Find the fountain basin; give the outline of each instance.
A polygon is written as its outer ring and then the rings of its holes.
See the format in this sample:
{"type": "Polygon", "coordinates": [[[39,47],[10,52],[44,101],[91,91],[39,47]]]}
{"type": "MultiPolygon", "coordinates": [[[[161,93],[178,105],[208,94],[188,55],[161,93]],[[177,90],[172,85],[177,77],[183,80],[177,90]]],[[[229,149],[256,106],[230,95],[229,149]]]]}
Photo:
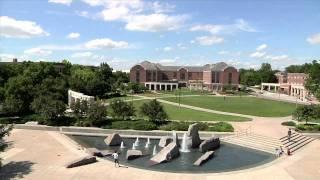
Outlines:
{"type": "MultiPolygon", "coordinates": [[[[105,137],[71,135],[67,135],[71,138],[86,148],[94,147],[100,150],[117,150],[121,151],[119,158],[120,164],[124,164],[128,166],[144,169],[158,171],[184,173],[210,173],[225,172],[246,169],[261,165],[270,162],[276,157],[272,154],[240,146],[222,142],[220,148],[215,151],[215,156],[210,160],[201,166],[194,166],[193,163],[204,154],[197,149],[190,149],[190,152],[186,153],[180,153],[180,156],[169,162],[150,166],[149,161],[152,157],[153,151],[154,148],[145,148],[145,145],[148,139],[142,138],[139,139],[140,145],[134,148],[142,151],[142,153],[147,155],[130,161],[126,160],[126,151],[133,148],[130,146],[120,149],[120,146],[107,146],[103,141],[105,137]]],[[[156,151],[159,152],[162,148],[158,147],[159,140],[150,139],[150,147],[154,147],[156,144],[156,151]]],[[[123,138],[124,144],[134,144],[136,139],[137,138],[123,138]]],[[[106,157],[108,161],[113,159],[106,157]]]]}

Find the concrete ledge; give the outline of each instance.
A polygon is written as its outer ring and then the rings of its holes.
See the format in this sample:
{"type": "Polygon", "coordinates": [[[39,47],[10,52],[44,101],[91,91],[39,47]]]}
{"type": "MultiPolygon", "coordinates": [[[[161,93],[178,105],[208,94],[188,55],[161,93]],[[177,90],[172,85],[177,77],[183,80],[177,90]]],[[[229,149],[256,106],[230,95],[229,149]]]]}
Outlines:
{"type": "Polygon", "coordinates": [[[36,130],[51,131],[60,131],[60,129],[61,128],[52,126],[40,125],[35,125],[19,124],[14,124],[14,128],[17,129],[23,129],[36,130]]]}
{"type": "MultiPolygon", "coordinates": [[[[155,130],[151,131],[129,130],[122,130],[110,129],[106,129],[91,127],[76,127],[72,126],[68,127],[55,127],[43,125],[30,125],[20,124],[16,124],[15,123],[14,128],[19,129],[39,130],[48,131],[57,131],[64,134],[75,135],[97,136],[107,136],[108,134],[117,133],[125,137],[140,137],[144,138],[149,137],[157,138],[164,136],[170,136],[172,135],[172,131],[167,131],[155,130]]],[[[213,132],[203,131],[199,133],[202,139],[206,139],[213,136],[220,137],[229,136],[235,134],[232,132],[213,132]]],[[[185,132],[186,134],[186,131],[176,131],[177,135],[178,134],[181,138],[185,132]]]]}

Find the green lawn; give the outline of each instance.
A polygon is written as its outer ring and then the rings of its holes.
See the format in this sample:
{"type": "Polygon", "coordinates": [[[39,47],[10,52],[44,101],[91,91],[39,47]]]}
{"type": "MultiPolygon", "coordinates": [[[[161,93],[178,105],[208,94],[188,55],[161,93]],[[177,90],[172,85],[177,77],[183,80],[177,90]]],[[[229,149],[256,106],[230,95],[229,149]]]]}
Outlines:
{"type": "Polygon", "coordinates": [[[109,103],[111,100],[116,99],[120,99],[130,101],[130,100],[141,99],[141,97],[134,96],[128,95],[129,96],[117,97],[107,99],[103,99],[103,101],[109,103]]]}
{"type": "MultiPolygon", "coordinates": [[[[225,115],[210,113],[194,110],[186,108],[180,108],[176,106],[163,103],[162,103],[169,117],[169,120],[173,120],[194,121],[249,121],[250,119],[242,117],[225,115]]],[[[141,118],[143,116],[139,114],[140,107],[143,103],[148,101],[150,100],[140,100],[138,101],[133,101],[134,106],[137,111],[137,116],[141,118]]]]}
{"type": "MultiPolygon", "coordinates": [[[[295,104],[277,101],[263,99],[252,97],[226,97],[225,101],[223,97],[205,96],[199,96],[195,97],[181,97],[180,101],[182,105],[185,104],[209,109],[227,112],[258,116],[265,117],[282,117],[291,115],[294,110],[295,110],[296,106],[295,104]]],[[[173,97],[164,98],[162,99],[167,100],[173,102],[178,102],[177,98],[173,97]]]]}

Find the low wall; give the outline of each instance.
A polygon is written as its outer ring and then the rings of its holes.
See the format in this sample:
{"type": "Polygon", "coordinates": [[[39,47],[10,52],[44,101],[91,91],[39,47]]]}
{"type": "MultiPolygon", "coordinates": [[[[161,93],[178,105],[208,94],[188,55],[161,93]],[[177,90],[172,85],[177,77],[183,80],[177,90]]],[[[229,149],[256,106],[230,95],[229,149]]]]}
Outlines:
{"type": "MultiPolygon", "coordinates": [[[[95,136],[106,136],[109,134],[113,133],[117,133],[124,136],[131,137],[131,136],[135,137],[140,136],[138,137],[151,136],[157,137],[166,136],[170,136],[172,135],[172,131],[163,131],[157,130],[151,131],[129,130],[104,129],[99,128],[87,127],[75,127],[71,126],[67,127],[61,126],[63,127],[56,127],[41,125],[30,125],[20,124],[16,124],[15,123],[14,128],[19,129],[37,130],[50,131],[57,131],[64,134],[69,134],[95,136]]],[[[212,132],[202,131],[199,133],[201,138],[207,138],[213,136],[220,137],[232,135],[235,133],[231,132],[212,132]]],[[[181,137],[182,137],[184,133],[187,133],[184,131],[176,131],[177,134],[181,137]]]]}

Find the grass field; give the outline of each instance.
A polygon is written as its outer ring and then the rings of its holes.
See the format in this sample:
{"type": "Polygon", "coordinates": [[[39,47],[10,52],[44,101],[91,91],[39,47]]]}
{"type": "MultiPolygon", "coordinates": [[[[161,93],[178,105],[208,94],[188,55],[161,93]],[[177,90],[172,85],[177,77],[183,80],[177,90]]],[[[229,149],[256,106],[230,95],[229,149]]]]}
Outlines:
{"type": "Polygon", "coordinates": [[[141,97],[134,96],[128,95],[129,96],[117,97],[107,99],[103,99],[103,101],[109,103],[111,100],[116,99],[120,99],[129,101],[132,100],[141,99],[141,97]]]}
{"type": "MultiPolygon", "coordinates": [[[[194,121],[249,121],[250,119],[242,117],[235,116],[223,115],[198,111],[186,108],[180,108],[176,106],[163,103],[162,103],[169,117],[169,120],[173,120],[194,121]]],[[[140,107],[143,103],[148,101],[150,100],[140,100],[138,101],[133,101],[134,106],[137,111],[137,115],[138,117],[142,117],[143,116],[139,113],[140,107]]]]}
{"type": "MultiPolygon", "coordinates": [[[[179,103],[189,105],[215,110],[242,114],[258,116],[263,117],[282,117],[291,115],[294,110],[295,110],[296,106],[295,104],[277,101],[262,99],[257,98],[253,97],[226,97],[225,101],[223,97],[205,96],[199,96],[195,97],[181,97],[179,103]]],[[[164,99],[173,102],[178,102],[177,98],[173,97],[163,98],[164,99]]]]}

